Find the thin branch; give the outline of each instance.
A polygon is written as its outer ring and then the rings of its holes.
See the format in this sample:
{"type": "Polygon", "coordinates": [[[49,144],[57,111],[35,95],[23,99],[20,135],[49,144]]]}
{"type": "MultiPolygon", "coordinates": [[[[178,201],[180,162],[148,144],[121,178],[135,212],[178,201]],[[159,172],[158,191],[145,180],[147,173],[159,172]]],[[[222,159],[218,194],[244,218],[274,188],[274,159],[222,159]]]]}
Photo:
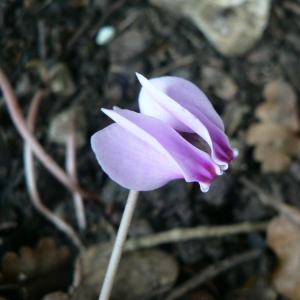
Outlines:
{"type": "MultiPolygon", "coordinates": [[[[111,4],[111,5],[104,13],[98,22],[93,27],[90,31],[89,37],[93,38],[94,37],[101,26],[105,23],[109,16],[120,8],[126,1],[127,0],[121,0],[111,4]]],[[[95,14],[94,10],[91,10],[90,14],[91,16],[89,19],[85,20],[83,24],[77,29],[68,42],[65,48],[69,51],[77,41],[88,29],[92,23],[92,22],[94,18],[95,14]]]]}
{"type": "Polygon", "coordinates": [[[195,55],[186,55],[188,56],[181,57],[172,62],[166,66],[163,67],[159,69],[155,69],[149,76],[150,78],[157,77],[164,75],[169,72],[177,68],[188,65],[196,61],[196,59],[195,55]]]}
{"type": "MultiPolygon", "coordinates": [[[[30,144],[26,141],[24,151],[24,158],[25,170],[26,182],[29,194],[31,199],[34,206],[40,213],[68,236],[77,247],[81,250],[84,248],[79,238],[73,228],[49,210],[42,202],[36,186],[36,181],[35,174],[33,157],[30,144]]],[[[40,102],[44,95],[44,91],[39,91],[35,96],[31,104],[27,121],[29,130],[33,131],[35,123],[37,113],[40,102]]]]}
{"type": "Polygon", "coordinates": [[[241,223],[232,225],[212,226],[200,226],[193,228],[179,228],[155,234],[153,234],[136,238],[131,238],[127,240],[124,247],[124,251],[132,251],[136,249],[147,248],[153,247],[164,244],[187,241],[193,239],[208,238],[217,237],[221,237],[238,234],[247,233],[258,231],[264,231],[268,228],[269,221],[264,222],[250,223],[241,223]]]}
{"type": "Polygon", "coordinates": [[[238,265],[257,258],[260,256],[262,251],[259,249],[255,249],[245,253],[233,256],[229,258],[225,259],[218,263],[214,265],[209,266],[175,289],[167,296],[166,300],[173,300],[178,298],[182,296],[188,292],[194,289],[209,279],[210,279],[238,265]]]}
{"type": "Polygon", "coordinates": [[[17,129],[22,137],[31,148],[34,153],[37,157],[54,176],[63,184],[72,191],[76,191],[84,197],[88,198],[99,199],[99,196],[92,193],[86,191],[79,187],[49,155],[45,151],[36,138],[29,129],[24,119],[13,89],[7,77],[0,67],[0,86],[3,92],[4,96],[9,112],[14,123],[17,129]]]}
{"type": "Polygon", "coordinates": [[[16,229],[18,224],[15,222],[8,221],[8,222],[1,223],[0,226],[0,232],[3,231],[14,229],[16,229]]]}
{"type": "MultiPolygon", "coordinates": [[[[75,114],[76,113],[72,112],[70,120],[69,129],[67,138],[66,165],[67,171],[69,175],[75,183],[79,183],[78,182],[76,171],[76,135],[75,114]]],[[[76,217],[78,226],[80,230],[86,230],[86,222],[85,211],[82,196],[77,192],[73,192],[73,199],[76,217]]]]}
{"type": "Polygon", "coordinates": [[[72,287],[76,288],[79,287],[80,283],[82,279],[83,269],[82,260],[79,254],[75,260],[74,268],[73,277],[72,287]]]}
{"type": "Polygon", "coordinates": [[[139,193],[138,191],[131,190],[128,196],[127,202],[125,208],[119,228],[116,239],[110,259],[107,271],[106,272],[101,292],[98,300],[108,300],[110,296],[114,280],[120,260],[122,254],[125,241],[127,237],[128,232],[131,222],[134,211],[137,201],[139,193]]]}

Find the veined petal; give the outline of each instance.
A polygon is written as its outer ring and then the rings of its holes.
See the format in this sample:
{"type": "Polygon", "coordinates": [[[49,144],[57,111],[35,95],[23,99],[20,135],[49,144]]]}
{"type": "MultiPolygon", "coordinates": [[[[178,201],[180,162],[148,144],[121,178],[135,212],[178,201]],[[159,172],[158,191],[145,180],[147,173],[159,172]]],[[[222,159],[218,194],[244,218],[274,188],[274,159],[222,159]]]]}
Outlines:
{"type": "Polygon", "coordinates": [[[153,190],[162,186],[168,182],[175,179],[183,178],[181,171],[176,164],[154,148],[117,124],[113,124],[99,131],[92,136],[91,141],[92,148],[96,156],[98,162],[106,173],[116,182],[125,188],[143,191],[153,190]]]}
{"type": "MultiPolygon", "coordinates": [[[[211,149],[211,154],[213,161],[219,165],[224,170],[228,168],[228,164],[238,153],[230,147],[228,138],[224,132],[224,126],[222,121],[215,111],[208,99],[205,97],[203,101],[203,110],[200,109],[201,103],[194,107],[194,103],[198,98],[198,102],[203,100],[199,98],[192,97],[192,101],[188,101],[186,94],[187,90],[197,93],[201,92],[198,88],[194,89],[195,86],[191,83],[187,84],[185,80],[177,78],[173,80],[168,79],[163,87],[172,97],[162,91],[140,74],[136,74],[143,88],[139,99],[142,113],[149,114],[154,117],[161,119],[177,130],[187,132],[195,132],[205,140],[211,149]],[[169,89],[165,88],[168,83],[174,86],[169,89]],[[184,84],[181,83],[182,80],[184,84]],[[190,84],[193,88],[192,90],[190,84]]],[[[154,83],[160,80],[164,80],[164,78],[153,79],[154,83]]]]}
{"type": "Polygon", "coordinates": [[[199,183],[202,191],[207,191],[211,183],[215,177],[222,174],[222,172],[218,166],[212,161],[210,155],[196,148],[190,144],[183,138],[171,127],[158,119],[127,110],[123,110],[118,108],[114,108],[114,111],[103,109],[101,110],[122,127],[137,137],[142,141],[148,143],[149,146],[154,148],[163,155],[164,155],[176,165],[177,165],[186,181],[191,182],[195,181],[199,183]]]}

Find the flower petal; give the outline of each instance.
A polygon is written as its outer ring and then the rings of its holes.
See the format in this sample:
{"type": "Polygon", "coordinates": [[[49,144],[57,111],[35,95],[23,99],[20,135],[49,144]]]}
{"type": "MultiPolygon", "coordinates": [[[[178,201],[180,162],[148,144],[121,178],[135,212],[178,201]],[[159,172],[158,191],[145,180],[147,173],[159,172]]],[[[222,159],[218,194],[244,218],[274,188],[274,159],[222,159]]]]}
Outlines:
{"type": "Polygon", "coordinates": [[[203,98],[203,110],[200,109],[200,105],[195,106],[191,105],[197,100],[202,102],[202,99],[191,96],[193,101],[188,101],[186,95],[187,91],[199,93],[199,91],[203,94],[197,87],[194,91],[195,86],[191,84],[194,89],[190,89],[190,83],[186,85],[185,80],[178,78],[172,80],[168,79],[162,87],[168,91],[162,91],[151,82],[166,79],[160,78],[150,81],[141,75],[137,74],[139,80],[143,87],[142,91],[139,98],[142,113],[161,119],[177,130],[187,132],[195,132],[205,140],[210,147],[212,152],[211,154],[213,161],[217,163],[224,170],[228,168],[228,164],[237,154],[236,150],[231,148],[229,142],[227,135],[223,132],[224,126],[222,121],[215,111],[207,98],[203,98]],[[172,88],[166,89],[167,84],[171,84],[172,88]],[[173,97],[169,97],[165,92],[171,93],[173,97]],[[155,100],[156,104],[152,104],[155,100]]]}
{"type": "Polygon", "coordinates": [[[122,186],[126,188],[142,191],[152,190],[160,187],[172,180],[184,177],[179,168],[164,155],[153,147],[117,124],[113,124],[99,131],[92,136],[91,141],[92,148],[96,155],[98,162],[106,173],[115,181],[122,186]]]}
{"type": "Polygon", "coordinates": [[[207,191],[211,183],[215,177],[222,174],[220,168],[213,162],[208,154],[194,147],[183,138],[171,127],[158,119],[141,114],[117,108],[114,108],[114,111],[103,109],[101,110],[105,113],[121,126],[154,148],[176,164],[181,171],[186,181],[190,182],[194,181],[199,182],[200,186],[203,191],[207,191]]]}
{"type": "MultiPolygon", "coordinates": [[[[187,80],[177,77],[167,76],[151,79],[148,81],[159,90],[168,96],[173,99],[182,106],[198,117],[198,111],[207,116],[210,121],[223,131],[224,131],[224,124],[218,113],[215,110],[210,101],[202,91],[195,85],[187,80]]],[[[153,111],[156,113],[168,113],[165,111],[160,112],[162,109],[150,96],[145,89],[142,89],[139,98],[139,102],[142,113],[149,115],[148,111],[153,111]]],[[[140,74],[137,73],[137,76],[140,81],[144,79],[148,80],[140,74]]]]}

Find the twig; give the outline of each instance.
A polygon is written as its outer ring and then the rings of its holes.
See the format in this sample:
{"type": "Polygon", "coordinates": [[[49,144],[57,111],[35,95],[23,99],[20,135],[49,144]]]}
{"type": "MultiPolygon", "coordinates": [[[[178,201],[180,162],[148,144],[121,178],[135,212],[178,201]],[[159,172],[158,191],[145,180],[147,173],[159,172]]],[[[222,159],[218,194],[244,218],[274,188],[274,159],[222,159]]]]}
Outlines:
{"type": "Polygon", "coordinates": [[[128,232],[134,211],[137,201],[139,193],[138,191],[131,190],[128,196],[127,202],[125,208],[119,228],[116,239],[111,256],[106,274],[104,280],[101,292],[98,300],[108,300],[110,296],[114,280],[119,263],[122,253],[125,241],[127,237],[128,232]]]}
{"type": "Polygon", "coordinates": [[[89,14],[89,18],[87,18],[84,22],[75,32],[71,37],[66,46],[66,50],[69,51],[80,37],[85,33],[91,24],[93,19],[94,19],[95,13],[95,11],[94,10],[90,10],[88,16],[89,14]]]}
{"type": "Polygon", "coordinates": [[[0,232],[3,231],[9,230],[17,228],[17,224],[16,222],[12,222],[8,221],[10,222],[5,222],[0,224],[0,232]]]}
{"type": "Polygon", "coordinates": [[[79,286],[82,279],[83,270],[82,261],[80,256],[79,254],[75,260],[74,268],[73,277],[72,287],[77,288],[79,286]]]}
{"type": "MultiPolygon", "coordinates": [[[[238,234],[242,234],[249,233],[257,231],[265,231],[268,227],[269,222],[268,221],[264,222],[242,223],[231,225],[211,226],[213,227],[205,226],[200,226],[193,228],[180,228],[136,238],[130,238],[126,241],[123,249],[124,253],[125,253],[145,248],[155,247],[160,245],[186,241],[194,239],[219,238],[238,234]]],[[[112,249],[111,244],[113,243],[108,242],[105,247],[103,243],[97,244],[91,247],[86,251],[90,252],[88,256],[90,261],[93,261],[93,257],[98,256],[100,252],[104,256],[108,256],[112,249]]],[[[91,263],[89,261],[89,266],[91,263]]]]}
{"type": "MultiPolygon", "coordinates": [[[[79,183],[78,182],[76,171],[76,145],[75,114],[74,110],[71,115],[70,120],[69,129],[67,138],[66,165],[67,171],[69,175],[75,183],[79,183]]],[[[82,197],[76,190],[73,194],[73,199],[75,211],[78,227],[81,231],[86,229],[86,222],[85,211],[82,197]]]]}
{"type": "MultiPolygon", "coordinates": [[[[117,10],[124,4],[126,0],[120,0],[110,6],[93,28],[91,29],[91,33],[88,35],[92,38],[94,37],[99,29],[106,21],[111,14],[117,10]]],[[[69,52],[70,51],[74,44],[88,29],[91,24],[95,14],[93,9],[91,12],[92,16],[84,22],[72,36],[68,42],[66,48],[69,52]]]]}
{"type": "Polygon", "coordinates": [[[14,123],[17,129],[25,142],[29,144],[31,148],[34,153],[38,158],[53,175],[71,191],[76,191],[86,198],[100,199],[98,195],[86,191],[79,187],[49,155],[45,151],[36,138],[29,129],[24,119],[20,108],[14,92],[10,83],[7,77],[0,67],[0,86],[3,92],[4,96],[9,112],[14,123]]]}
{"type": "Polygon", "coordinates": [[[227,270],[240,264],[259,257],[261,254],[261,249],[255,249],[245,253],[233,256],[229,258],[225,259],[218,263],[214,265],[209,266],[175,289],[167,296],[166,300],[171,300],[176,299],[182,296],[191,290],[195,288],[203,283],[207,280],[212,278],[227,270]]]}
{"type": "Polygon", "coordinates": [[[295,208],[282,202],[278,194],[269,194],[266,192],[261,188],[249,180],[245,178],[241,178],[241,182],[248,187],[248,188],[257,193],[258,197],[263,204],[271,207],[279,213],[280,213],[285,216],[288,220],[292,222],[298,226],[300,226],[300,222],[299,213],[295,213],[295,208]]]}
{"type": "MultiPolygon", "coordinates": [[[[83,246],[81,242],[73,228],[59,218],[46,207],[42,202],[36,186],[36,182],[33,157],[30,144],[26,141],[24,150],[24,154],[25,174],[27,187],[33,204],[36,209],[45,217],[50,221],[58,228],[65,233],[80,250],[82,250],[83,246]]],[[[44,91],[40,91],[36,93],[36,94],[31,104],[27,121],[29,130],[33,131],[37,113],[40,102],[44,95],[44,91]]]]}
{"type": "Polygon", "coordinates": [[[283,7],[287,10],[288,10],[294,13],[299,16],[300,16],[300,8],[299,4],[297,4],[291,1],[284,1],[283,3],[283,7]]]}
{"type": "Polygon", "coordinates": [[[265,231],[267,228],[269,223],[267,220],[266,222],[248,223],[241,223],[232,225],[212,226],[200,226],[193,228],[182,228],[174,229],[167,231],[142,237],[128,239],[125,244],[124,251],[131,251],[137,249],[155,247],[155,246],[170,243],[181,242],[193,239],[207,238],[216,237],[220,237],[257,231],[265,231]]]}
{"type": "Polygon", "coordinates": [[[42,60],[46,60],[47,54],[46,40],[47,36],[47,28],[44,19],[40,19],[37,24],[38,30],[38,35],[39,53],[42,60]]]}

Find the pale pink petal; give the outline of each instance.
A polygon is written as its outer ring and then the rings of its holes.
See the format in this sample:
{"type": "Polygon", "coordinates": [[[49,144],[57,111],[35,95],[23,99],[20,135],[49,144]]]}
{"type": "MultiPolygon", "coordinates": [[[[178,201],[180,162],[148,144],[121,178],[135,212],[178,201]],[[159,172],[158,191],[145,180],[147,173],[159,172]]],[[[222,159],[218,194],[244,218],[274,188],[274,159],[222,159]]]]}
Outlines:
{"type": "Polygon", "coordinates": [[[117,124],[113,124],[99,131],[92,136],[91,141],[92,148],[96,155],[98,162],[106,173],[115,181],[122,186],[126,188],[141,191],[146,191],[158,188],[170,181],[175,179],[184,178],[179,168],[163,154],[147,143],[117,124]]]}
{"type": "Polygon", "coordinates": [[[110,117],[117,123],[125,129],[135,135],[141,140],[147,143],[176,164],[181,171],[186,181],[190,182],[194,181],[199,182],[202,190],[206,191],[215,177],[222,174],[220,169],[211,159],[210,155],[194,147],[183,138],[171,127],[158,119],[126,110],[115,108],[115,111],[103,109],[102,111],[110,117]]]}
{"type": "MultiPolygon", "coordinates": [[[[166,83],[173,85],[172,94],[176,99],[170,97],[141,75],[137,74],[139,80],[143,87],[139,100],[140,102],[142,113],[149,114],[154,117],[161,119],[177,130],[187,132],[195,132],[205,140],[211,149],[211,154],[213,161],[219,165],[224,170],[228,168],[228,163],[238,154],[230,146],[228,138],[223,131],[223,122],[219,117],[215,117],[216,113],[211,104],[207,102],[207,97],[203,101],[204,105],[202,110],[199,109],[199,105],[195,108],[185,95],[191,90],[189,85],[180,83],[182,79],[175,77],[175,81],[168,79],[166,83]],[[153,105],[148,103],[157,102],[153,105]],[[212,116],[212,120],[208,119],[212,116]],[[176,89],[178,93],[175,93],[176,89]],[[180,101],[174,101],[178,99],[180,101]]],[[[153,81],[157,82],[159,79],[164,80],[164,78],[159,78],[153,81]]],[[[194,96],[193,101],[196,99],[194,96]]]]}
{"type": "MultiPolygon", "coordinates": [[[[160,77],[149,80],[152,85],[162,92],[168,96],[173,99],[183,107],[187,109],[197,117],[199,118],[198,112],[201,112],[201,116],[204,114],[214,124],[224,132],[224,124],[218,113],[216,112],[211,103],[204,93],[195,85],[189,81],[182,78],[170,76],[163,76],[165,77],[160,77]]],[[[161,114],[166,114],[168,111],[159,111],[164,109],[154,101],[144,88],[142,89],[139,97],[140,111],[148,115],[150,114],[147,112],[151,112],[161,114]]],[[[140,81],[143,76],[137,73],[137,77],[138,77],[140,81]]]]}

